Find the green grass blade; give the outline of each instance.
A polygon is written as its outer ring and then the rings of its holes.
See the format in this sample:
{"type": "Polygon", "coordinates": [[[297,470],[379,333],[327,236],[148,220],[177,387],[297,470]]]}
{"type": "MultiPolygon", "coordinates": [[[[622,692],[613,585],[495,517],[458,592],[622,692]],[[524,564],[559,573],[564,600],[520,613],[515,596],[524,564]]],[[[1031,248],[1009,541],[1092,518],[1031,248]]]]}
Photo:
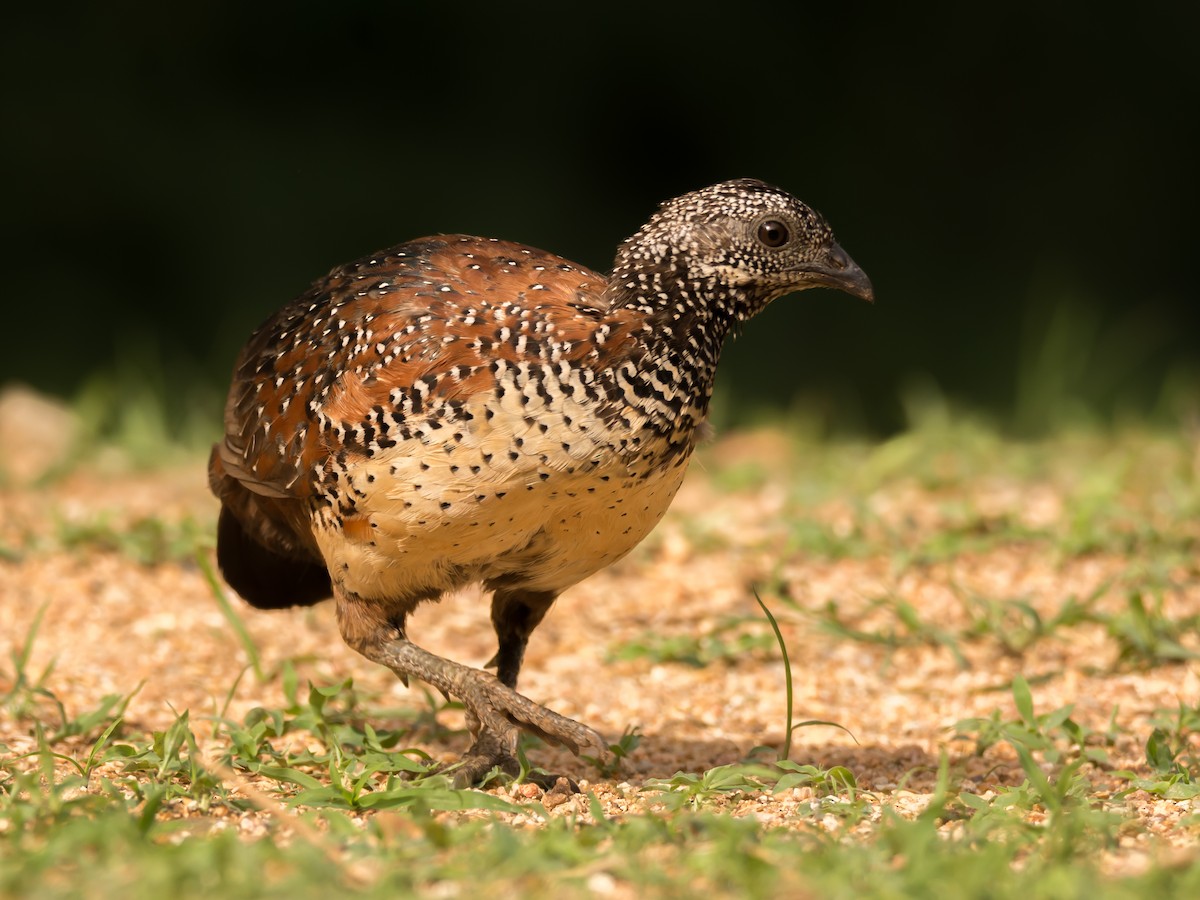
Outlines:
{"type": "Polygon", "coordinates": [[[260,683],[265,680],[257,647],[250,633],[241,617],[230,602],[218,579],[206,552],[198,549],[194,557],[221,612],[235,633],[245,652],[256,678],[260,683]]]}
{"type": "Polygon", "coordinates": [[[755,588],[753,594],[773,630],[783,661],[785,682],[786,720],[784,744],[782,758],[787,760],[790,756],[794,728],[793,723],[793,701],[794,695],[792,673],[787,647],[776,619],[755,588]]]}

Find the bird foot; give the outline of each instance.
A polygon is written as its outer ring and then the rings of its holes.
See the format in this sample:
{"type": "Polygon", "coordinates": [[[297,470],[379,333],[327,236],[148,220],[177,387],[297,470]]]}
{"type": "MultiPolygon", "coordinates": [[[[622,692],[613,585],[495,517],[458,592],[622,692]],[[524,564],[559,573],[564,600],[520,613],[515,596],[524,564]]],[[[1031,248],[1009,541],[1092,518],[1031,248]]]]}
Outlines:
{"type": "Polygon", "coordinates": [[[468,669],[468,675],[457,694],[467,708],[474,713],[480,723],[480,739],[489,734],[495,737],[506,752],[515,753],[518,728],[535,735],[549,744],[563,746],[576,755],[586,754],[602,759],[608,756],[608,746],[602,737],[591,728],[538,704],[499,681],[494,675],[480,670],[468,669]]]}
{"type": "MultiPolygon", "coordinates": [[[[495,675],[431,654],[406,640],[392,640],[378,646],[368,656],[402,674],[412,674],[442,691],[461,700],[478,725],[475,742],[454,770],[455,783],[475,784],[495,767],[515,776],[521,771],[517,758],[517,743],[522,729],[550,744],[564,746],[576,755],[587,755],[602,765],[608,761],[609,751],[606,741],[593,729],[538,704],[501,682],[495,675]]],[[[557,779],[551,777],[548,784],[553,785],[557,779]]]]}
{"type": "MultiPolygon", "coordinates": [[[[497,741],[493,735],[483,734],[472,746],[461,759],[444,767],[441,771],[450,776],[454,788],[463,789],[483,784],[493,772],[499,771],[515,779],[520,778],[522,765],[516,756],[507,752],[502,745],[504,741],[497,741]]],[[[522,780],[536,785],[547,793],[555,792],[561,794],[580,793],[578,783],[569,777],[537,770],[526,771],[522,780]]]]}
{"type": "MultiPolygon", "coordinates": [[[[467,670],[470,674],[458,692],[459,697],[478,722],[477,738],[454,770],[455,786],[479,783],[494,767],[516,778],[522,770],[517,757],[517,745],[522,729],[550,744],[564,746],[576,755],[587,755],[602,763],[609,757],[609,749],[603,738],[591,728],[536,703],[503,684],[495,676],[480,670],[467,670]]],[[[534,771],[526,774],[525,778],[546,790],[553,789],[562,776],[534,771]]],[[[567,778],[572,791],[577,792],[579,787],[567,778]]]]}

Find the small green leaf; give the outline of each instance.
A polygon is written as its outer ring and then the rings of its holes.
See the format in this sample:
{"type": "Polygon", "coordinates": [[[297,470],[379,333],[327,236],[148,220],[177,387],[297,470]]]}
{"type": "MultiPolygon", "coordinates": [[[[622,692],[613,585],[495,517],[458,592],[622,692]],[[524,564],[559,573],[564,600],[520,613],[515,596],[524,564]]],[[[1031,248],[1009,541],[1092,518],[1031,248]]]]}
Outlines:
{"type": "Polygon", "coordinates": [[[1032,729],[1037,725],[1034,713],[1033,699],[1029,685],[1023,675],[1019,674],[1012,681],[1012,694],[1019,714],[1024,722],[1032,729]]]}

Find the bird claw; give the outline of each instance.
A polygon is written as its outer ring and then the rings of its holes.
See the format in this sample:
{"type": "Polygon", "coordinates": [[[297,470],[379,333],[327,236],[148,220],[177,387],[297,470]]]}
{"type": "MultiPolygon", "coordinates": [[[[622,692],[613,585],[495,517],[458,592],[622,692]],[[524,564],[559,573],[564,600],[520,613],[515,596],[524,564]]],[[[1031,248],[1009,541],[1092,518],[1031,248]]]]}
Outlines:
{"type": "MultiPolygon", "coordinates": [[[[587,756],[603,764],[609,758],[609,748],[602,736],[589,727],[540,705],[505,685],[489,674],[480,671],[464,685],[460,696],[468,710],[477,718],[480,727],[476,741],[464,756],[455,775],[456,781],[469,779],[475,783],[496,767],[514,776],[520,769],[516,762],[517,741],[521,730],[527,731],[549,744],[564,747],[577,756],[587,756]]],[[[546,781],[551,787],[558,781],[556,776],[546,781]]],[[[531,778],[540,784],[545,777],[531,778]]]]}
{"type": "Polygon", "coordinates": [[[396,640],[377,646],[367,645],[361,650],[369,658],[388,666],[403,679],[411,673],[440,690],[461,700],[467,712],[469,728],[477,738],[455,771],[455,780],[476,782],[497,766],[512,775],[520,772],[519,766],[514,770],[520,730],[528,731],[551,745],[564,746],[577,756],[585,755],[603,766],[610,757],[609,746],[595,730],[536,703],[505,684],[495,675],[435,656],[406,640],[396,640]]]}
{"type": "Polygon", "coordinates": [[[465,789],[486,783],[489,777],[497,772],[538,786],[546,793],[570,794],[581,793],[578,783],[570,777],[535,769],[521,774],[521,764],[517,757],[503,748],[503,740],[498,741],[492,735],[481,735],[480,739],[467,751],[460,760],[445,767],[441,771],[450,776],[454,789],[465,789]]]}
{"type": "MultiPolygon", "coordinates": [[[[522,729],[535,735],[547,743],[556,746],[563,746],[578,757],[588,750],[590,755],[599,758],[607,758],[609,752],[608,745],[598,733],[589,727],[534,702],[513,690],[504,688],[511,696],[508,703],[500,703],[495,706],[506,716],[507,720],[522,729]]],[[[481,716],[486,728],[488,721],[481,716]]]]}

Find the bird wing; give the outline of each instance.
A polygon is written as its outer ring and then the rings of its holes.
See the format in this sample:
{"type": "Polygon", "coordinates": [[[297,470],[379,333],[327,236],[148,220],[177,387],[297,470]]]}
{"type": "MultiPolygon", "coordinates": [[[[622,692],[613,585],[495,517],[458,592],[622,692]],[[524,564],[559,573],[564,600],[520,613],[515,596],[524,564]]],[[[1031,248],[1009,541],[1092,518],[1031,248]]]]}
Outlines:
{"type": "Polygon", "coordinates": [[[213,450],[209,477],[219,498],[247,491],[277,519],[293,519],[287,508],[310,497],[331,457],[419,439],[428,442],[449,410],[484,392],[495,391],[506,367],[569,366],[597,352],[599,346],[618,347],[638,326],[629,315],[610,323],[604,276],[544,251],[508,242],[454,235],[423,238],[340,266],[258,328],[239,357],[225,412],[225,437],[213,450]]]}

